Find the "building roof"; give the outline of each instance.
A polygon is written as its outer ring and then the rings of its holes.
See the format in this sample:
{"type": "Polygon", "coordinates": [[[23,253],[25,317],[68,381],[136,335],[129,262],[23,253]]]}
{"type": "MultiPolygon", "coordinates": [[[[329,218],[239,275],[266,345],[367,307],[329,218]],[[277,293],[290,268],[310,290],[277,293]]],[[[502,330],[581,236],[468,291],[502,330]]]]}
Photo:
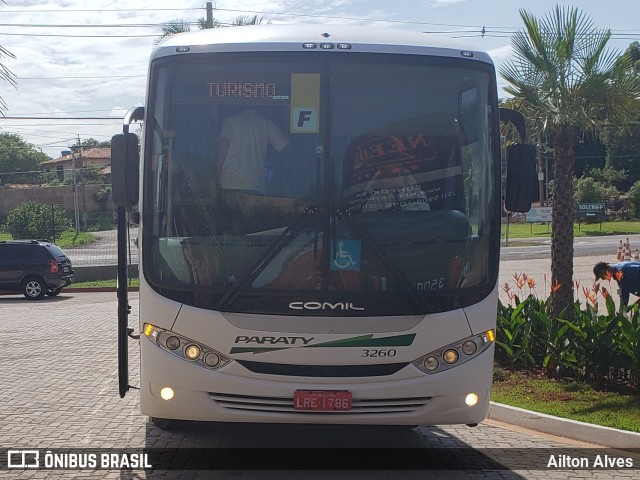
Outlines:
{"type": "MultiPolygon", "coordinates": [[[[105,148],[92,148],[82,149],[81,156],[84,161],[99,160],[111,160],[111,150],[109,146],[105,148]]],[[[52,165],[61,163],[65,163],[71,161],[73,157],[71,153],[54,159],[42,162],[43,165],[52,165]]]]}

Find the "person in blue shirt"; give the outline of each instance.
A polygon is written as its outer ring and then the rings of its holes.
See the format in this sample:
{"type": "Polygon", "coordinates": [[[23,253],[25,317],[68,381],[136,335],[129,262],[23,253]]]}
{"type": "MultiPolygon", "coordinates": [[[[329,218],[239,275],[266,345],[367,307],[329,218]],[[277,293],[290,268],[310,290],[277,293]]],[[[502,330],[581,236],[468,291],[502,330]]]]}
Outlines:
{"type": "Polygon", "coordinates": [[[594,267],[593,271],[596,279],[607,280],[613,279],[617,281],[620,291],[621,304],[625,306],[628,304],[630,294],[640,297],[640,261],[624,261],[612,265],[605,262],[598,262],[594,267]]]}

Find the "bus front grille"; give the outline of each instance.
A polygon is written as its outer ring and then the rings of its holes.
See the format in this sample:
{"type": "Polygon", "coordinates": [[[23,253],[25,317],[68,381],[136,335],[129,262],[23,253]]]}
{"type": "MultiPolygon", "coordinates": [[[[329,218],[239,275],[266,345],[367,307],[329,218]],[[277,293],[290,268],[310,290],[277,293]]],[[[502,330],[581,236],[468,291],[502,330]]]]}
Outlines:
{"type": "Polygon", "coordinates": [[[222,407],[227,409],[260,412],[296,414],[346,414],[350,415],[365,414],[389,414],[413,412],[421,408],[430,401],[430,397],[383,399],[353,399],[351,411],[320,411],[316,412],[305,410],[294,409],[293,398],[289,397],[267,397],[209,392],[209,397],[222,407]]]}
{"type": "Polygon", "coordinates": [[[255,373],[288,376],[317,377],[367,377],[392,375],[408,365],[408,363],[376,364],[370,365],[304,365],[282,364],[236,360],[242,366],[255,373]]]}

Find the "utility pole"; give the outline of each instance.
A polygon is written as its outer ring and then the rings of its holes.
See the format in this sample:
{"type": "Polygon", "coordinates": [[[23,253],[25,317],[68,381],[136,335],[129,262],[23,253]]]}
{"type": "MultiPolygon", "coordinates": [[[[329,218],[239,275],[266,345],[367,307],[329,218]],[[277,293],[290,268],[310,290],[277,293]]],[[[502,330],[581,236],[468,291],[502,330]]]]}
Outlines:
{"type": "Polygon", "coordinates": [[[76,164],[76,158],[79,154],[81,159],[81,153],[80,138],[78,133],[77,148],[77,152],[73,152],[72,157],[72,175],[74,206],[74,215],[76,235],[80,233],[79,226],[79,215],[78,202],[77,187],[76,164]]]}
{"type": "Polygon", "coordinates": [[[538,168],[537,168],[539,187],[539,202],[540,206],[546,206],[547,202],[545,200],[545,174],[543,166],[542,145],[539,138],[536,144],[536,151],[538,168]]]}
{"type": "Polygon", "coordinates": [[[209,29],[213,28],[213,21],[212,6],[212,2],[206,2],[206,20],[205,25],[207,29],[209,29]]]}

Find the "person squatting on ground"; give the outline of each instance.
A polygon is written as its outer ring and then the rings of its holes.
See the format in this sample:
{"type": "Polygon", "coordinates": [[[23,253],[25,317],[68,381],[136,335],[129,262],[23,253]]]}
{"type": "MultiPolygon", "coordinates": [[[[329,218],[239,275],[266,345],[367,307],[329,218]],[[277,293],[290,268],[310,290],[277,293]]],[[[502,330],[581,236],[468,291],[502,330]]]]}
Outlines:
{"type": "Polygon", "coordinates": [[[593,270],[596,280],[608,280],[613,279],[617,281],[620,292],[621,304],[627,306],[630,294],[640,297],[640,262],[636,261],[625,261],[614,264],[610,264],[606,262],[599,262],[595,265],[593,270]]]}

